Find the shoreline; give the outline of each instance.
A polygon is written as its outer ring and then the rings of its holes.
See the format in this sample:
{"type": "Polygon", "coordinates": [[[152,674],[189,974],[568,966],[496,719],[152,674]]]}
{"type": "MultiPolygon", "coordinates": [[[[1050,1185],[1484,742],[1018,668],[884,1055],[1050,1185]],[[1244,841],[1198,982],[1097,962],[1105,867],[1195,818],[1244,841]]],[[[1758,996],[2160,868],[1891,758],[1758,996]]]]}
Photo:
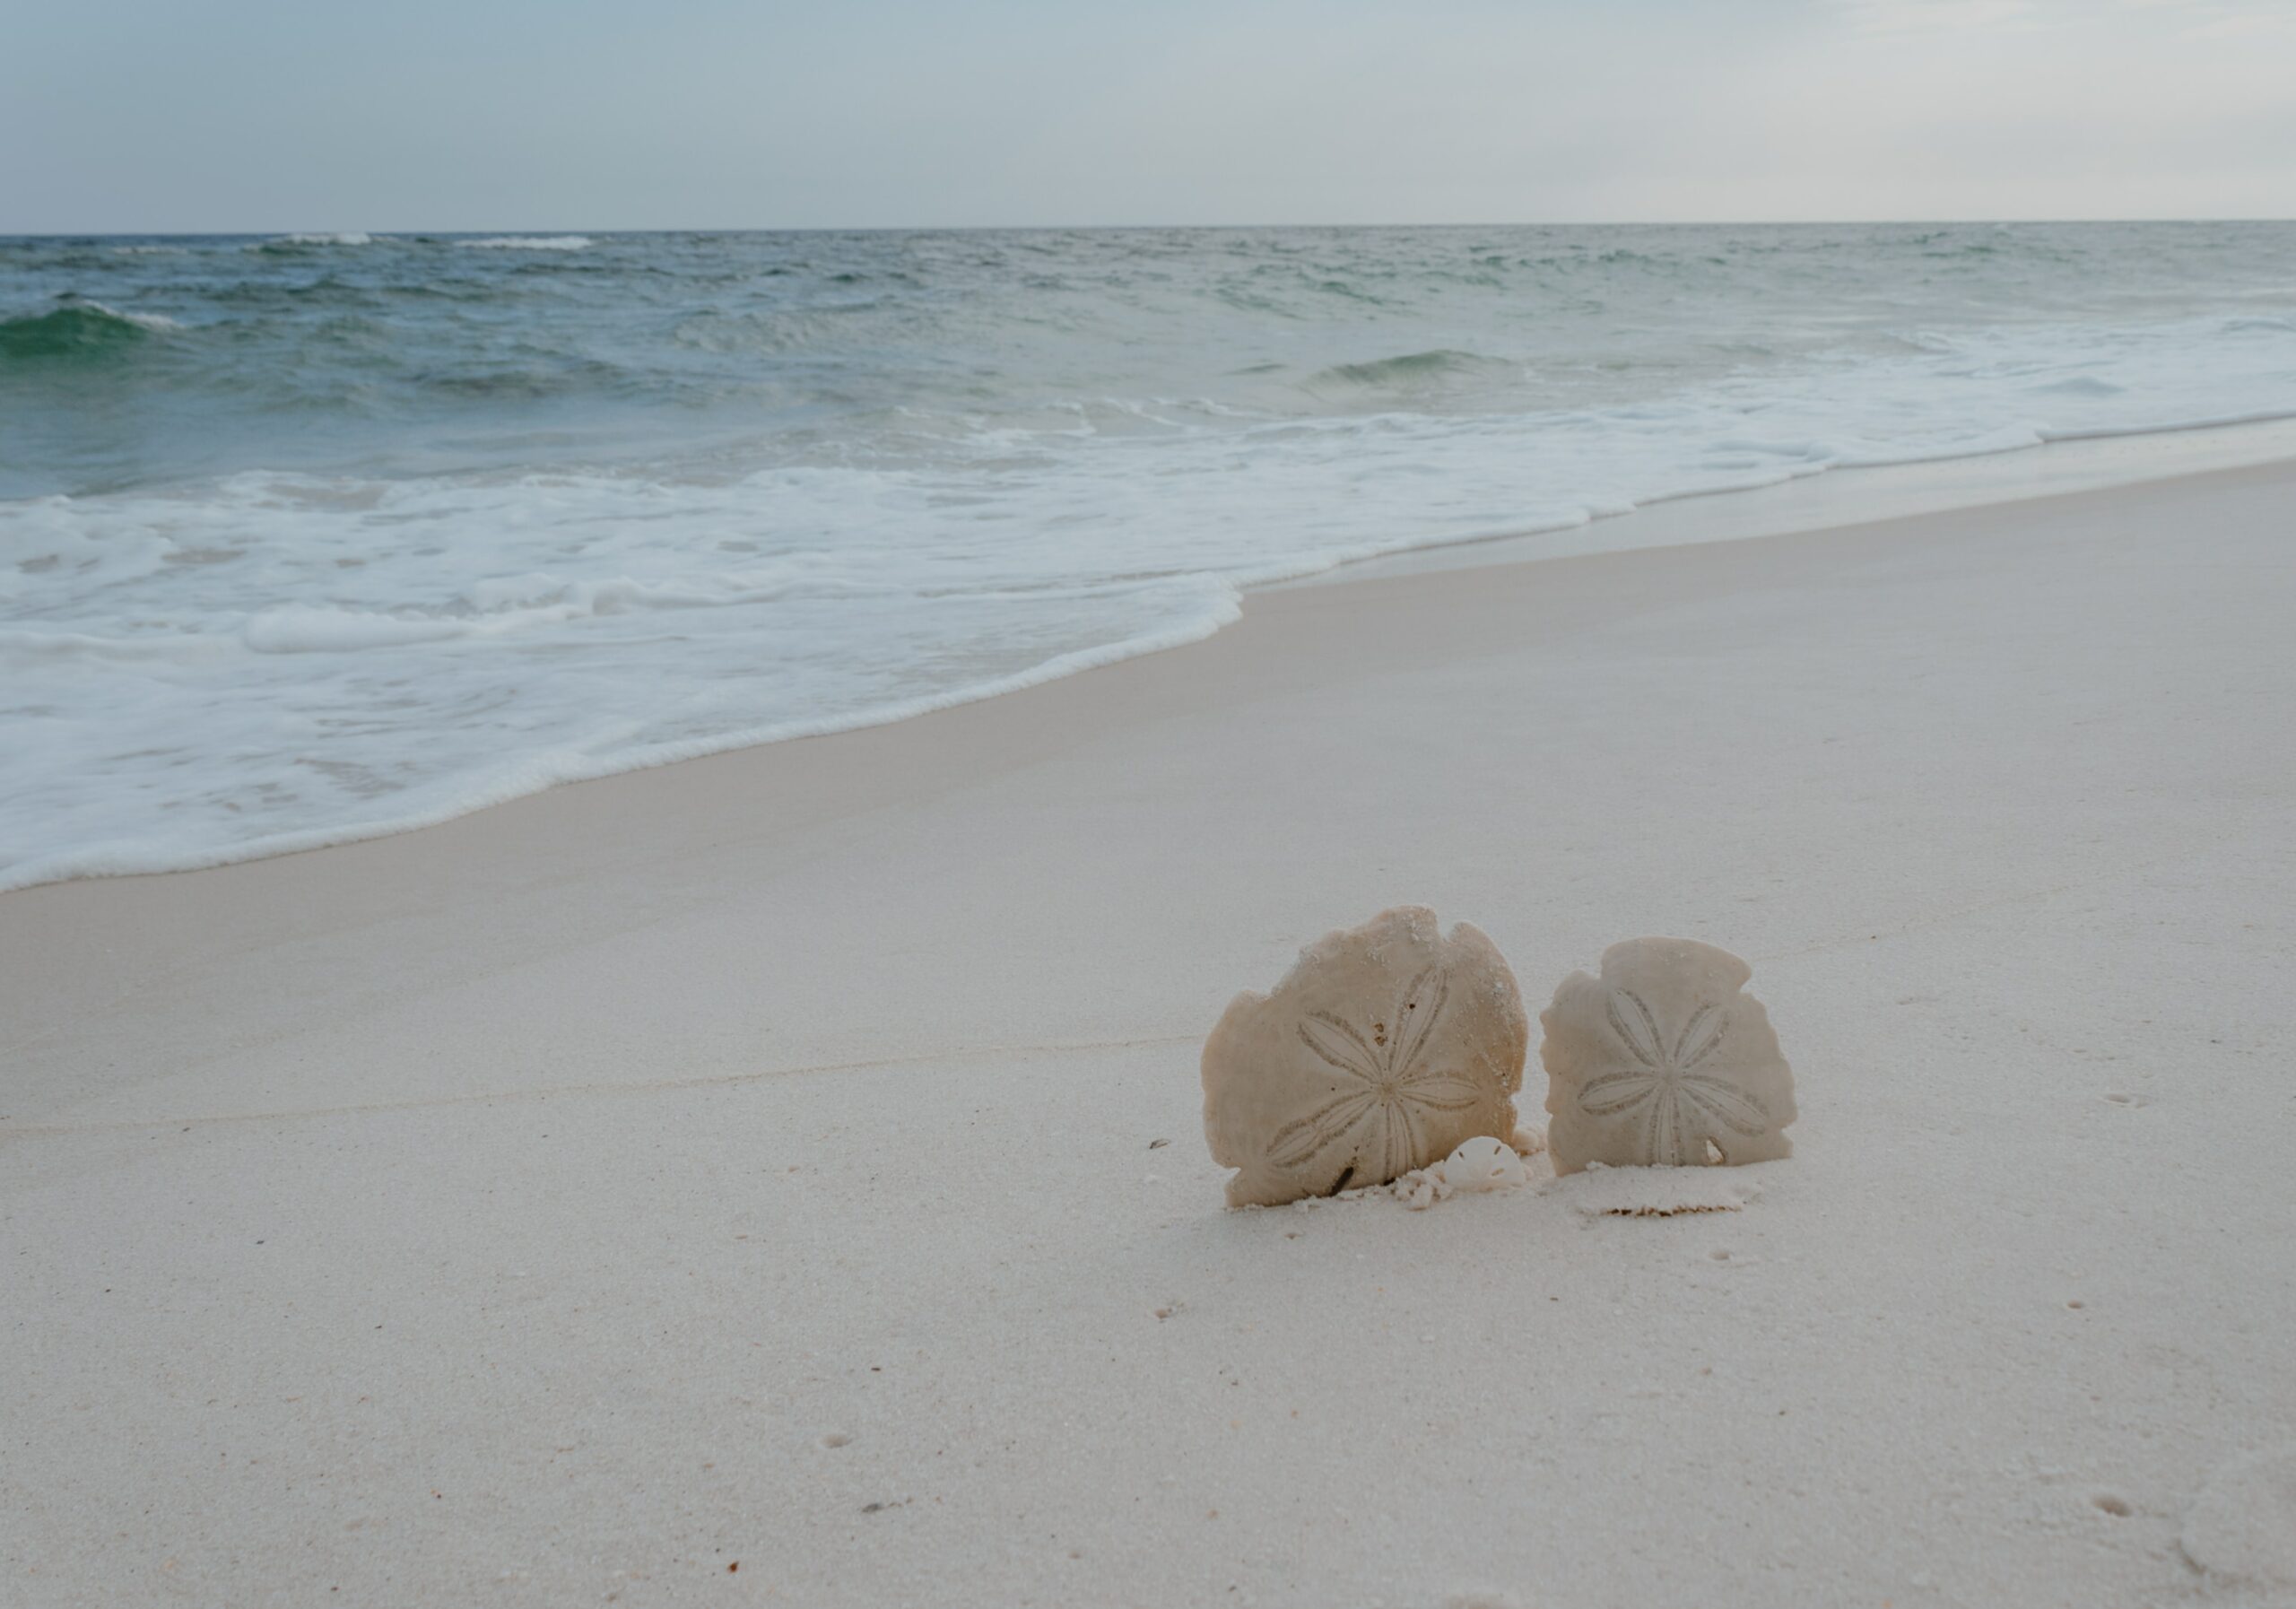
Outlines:
{"type": "MultiPolygon", "coordinates": [[[[733,750],[544,789],[423,828],[178,873],[65,879],[0,894],[0,1022],[48,1025],[0,1040],[0,1054],[40,1042],[53,1026],[105,1007],[107,967],[135,976],[215,942],[266,952],[335,927],[344,934],[479,898],[465,883],[580,912],[575,928],[621,924],[613,902],[658,903],[645,889],[657,869],[676,874],[675,903],[709,902],[684,862],[779,857],[884,810],[925,806],[1085,752],[1104,754],[1143,728],[1208,716],[1222,707],[1210,689],[1248,687],[1246,704],[1311,691],[1318,676],[1338,674],[1344,686],[1401,673],[1437,649],[1416,638],[1369,640],[1341,666],[1331,658],[1330,622],[1387,610],[1447,611],[1487,653],[1575,639],[1596,620],[1694,604],[1712,588],[1733,589],[1748,570],[1854,567],[1877,550],[1918,558],[1927,534],[2045,519],[2053,524],[2249,485],[2296,484],[2294,459],[1854,524],[1680,545],[1641,545],[1520,562],[1335,578],[1263,589],[1241,622],[1176,653],[1148,654],[900,721],[733,750]]],[[[867,1036],[789,1065],[822,1067],[945,1051],[949,1044],[886,1046],[867,1036]]],[[[567,916],[528,916],[505,939],[529,943],[567,916]]],[[[26,1119],[22,1096],[0,1112],[0,1142],[26,1119]]],[[[980,1033],[962,1042],[966,1052],[994,1050],[998,1036],[980,1033]]],[[[1179,1025],[1158,1020],[1130,1037],[1169,1035],[1179,1025]]]]}
{"type": "Polygon", "coordinates": [[[1347,562],[1274,587],[1309,585],[1376,576],[1541,561],[1546,559],[1794,535],[2130,486],[2296,459],[2296,418],[2272,418],[2062,437],[1992,452],[1836,467],[1759,487],[1691,492],[1656,500],[1578,526],[1431,544],[1347,562]]]}
{"type": "MultiPolygon", "coordinates": [[[[0,1484],[0,1576],[41,1604],[355,1602],[952,1604],[1717,1605],[2278,1602],[2221,1572],[2296,1527],[2296,1509],[2252,1473],[2296,1452],[2296,1288],[2274,1276],[2296,1231],[2286,1173],[2287,958],[2296,952],[2296,572],[2285,552],[2296,462],[1813,531],[1271,590],[1211,640],[910,721],[559,787],[421,831],[195,874],[57,883],[0,898],[0,1306],[12,1451],[0,1484]],[[1570,1182],[1410,1212],[1390,1200],[1231,1213],[1201,1141],[1196,1046],[1236,989],[1270,985],[1302,944],[1406,900],[1490,934],[1535,1013],[1563,975],[1639,932],[1708,939],[1744,956],[1796,1075],[1795,1157],[1731,1175],[1735,1209],[1621,1218],[1570,1182]]],[[[1535,1124],[1544,1083],[1534,1048],[1518,1110],[1535,1124]]]]}
{"type": "Polygon", "coordinates": [[[1252,597],[1283,589],[1451,570],[1542,562],[1606,552],[1757,539],[2008,503],[2296,459],[2296,418],[2270,418],[2067,437],[1979,454],[1828,468],[1761,485],[1665,496],[1566,526],[1411,545],[1328,564],[1306,572],[1238,581],[1205,620],[1133,639],[1075,649],[978,686],[927,693],[871,713],[776,726],[744,734],[662,745],[645,758],[599,767],[537,756],[525,778],[484,790],[451,807],[368,823],[313,828],[185,856],[63,850],[0,874],[0,901],[24,890],[77,882],[207,871],[419,832],[549,791],[740,752],[905,723],[1145,657],[1194,646],[1234,627],[1252,597]]]}

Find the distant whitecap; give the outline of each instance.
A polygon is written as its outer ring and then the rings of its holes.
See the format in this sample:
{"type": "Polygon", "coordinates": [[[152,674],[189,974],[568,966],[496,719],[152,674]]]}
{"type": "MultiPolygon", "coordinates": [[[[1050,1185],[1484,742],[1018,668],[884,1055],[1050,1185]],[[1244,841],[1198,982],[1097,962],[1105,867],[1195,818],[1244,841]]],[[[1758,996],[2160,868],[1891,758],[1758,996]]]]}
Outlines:
{"type": "Polygon", "coordinates": [[[591,237],[578,235],[543,236],[503,236],[458,240],[457,244],[467,248],[554,251],[575,251],[591,247],[595,242],[591,237]]]}

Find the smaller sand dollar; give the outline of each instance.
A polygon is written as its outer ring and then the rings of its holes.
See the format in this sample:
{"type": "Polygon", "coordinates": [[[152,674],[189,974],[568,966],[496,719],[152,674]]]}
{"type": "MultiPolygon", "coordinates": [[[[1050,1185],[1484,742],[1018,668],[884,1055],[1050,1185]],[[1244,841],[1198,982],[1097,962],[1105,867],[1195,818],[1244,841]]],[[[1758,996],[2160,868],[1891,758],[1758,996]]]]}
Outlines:
{"type": "Polygon", "coordinates": [[[1459,1144],[1441,1164],[1445,1182],[1455,1191],[1467,1193],[1511,1189],[1523,1184],[1527,1177],[1521,1158],[1511,1147],[1491,1135],[1477,1135],[1459,1144]]]}
{"type": "Polygon", "coordinates": [[[1214,1161],[1239,1170],[1226,1187],[1230,1205],[1270,1205],[1387,1181],[1437,1162],[1471,1136],[1510,1135],[1527,1047],[1528,1023],[1515,978],[1493,944],[1464,922],[1444,935],[1431,909],[1403,906],[1309,945],[1272,993],[1238,995],[1206,1040],[1202,1059],[1205,1133],[1214,1161]]]}
{"type": "Polygon", "coordinates": [[[1599,978],[1578,971],[1565,980],[1540,1020],[1545,1034],[1541,1058],[1549,1076],[1549,1147],[1558,1176],[1578,1171],[1593,1161],[1620,1167],[1738,1164],[1787,1157],[1792,1145],[1783,1131],[1796,1118],[1791,1073],[1761,1003],[1741,990],[1752,973],[1744,961],[1717,947],[1692,940],[1648,936],[1613,945],[1602,956],[1599,978]]]}

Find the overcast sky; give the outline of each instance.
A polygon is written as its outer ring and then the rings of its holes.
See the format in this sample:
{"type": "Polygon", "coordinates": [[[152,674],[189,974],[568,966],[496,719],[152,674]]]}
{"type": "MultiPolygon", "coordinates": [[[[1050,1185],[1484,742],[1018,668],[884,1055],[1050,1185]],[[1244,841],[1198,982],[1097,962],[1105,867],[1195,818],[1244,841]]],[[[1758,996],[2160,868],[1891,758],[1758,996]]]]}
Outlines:
{"type": "Polygon", "coordinates": [[[1792,219],[2296,216],[2296,0],[76,0],[11,8],[0,52],[0,232],[1792,219]]]}

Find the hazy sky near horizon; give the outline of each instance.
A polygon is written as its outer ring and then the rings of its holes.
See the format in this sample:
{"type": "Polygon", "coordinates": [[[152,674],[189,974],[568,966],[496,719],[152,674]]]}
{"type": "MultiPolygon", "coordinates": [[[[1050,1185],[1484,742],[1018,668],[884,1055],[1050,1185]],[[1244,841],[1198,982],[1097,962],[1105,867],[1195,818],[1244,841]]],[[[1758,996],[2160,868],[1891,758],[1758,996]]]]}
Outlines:
{"type": "Polygon", "coordinates": [[[307,0],[77,0],[74,6],[17,7],[0,60],[0,233],[1676,220],[2296,216],[2296,0],[1177,0],[1110,6],[1088,0],[857,0],[806,4],[706,0],[425,0],[312,4],[307,0]]]}

